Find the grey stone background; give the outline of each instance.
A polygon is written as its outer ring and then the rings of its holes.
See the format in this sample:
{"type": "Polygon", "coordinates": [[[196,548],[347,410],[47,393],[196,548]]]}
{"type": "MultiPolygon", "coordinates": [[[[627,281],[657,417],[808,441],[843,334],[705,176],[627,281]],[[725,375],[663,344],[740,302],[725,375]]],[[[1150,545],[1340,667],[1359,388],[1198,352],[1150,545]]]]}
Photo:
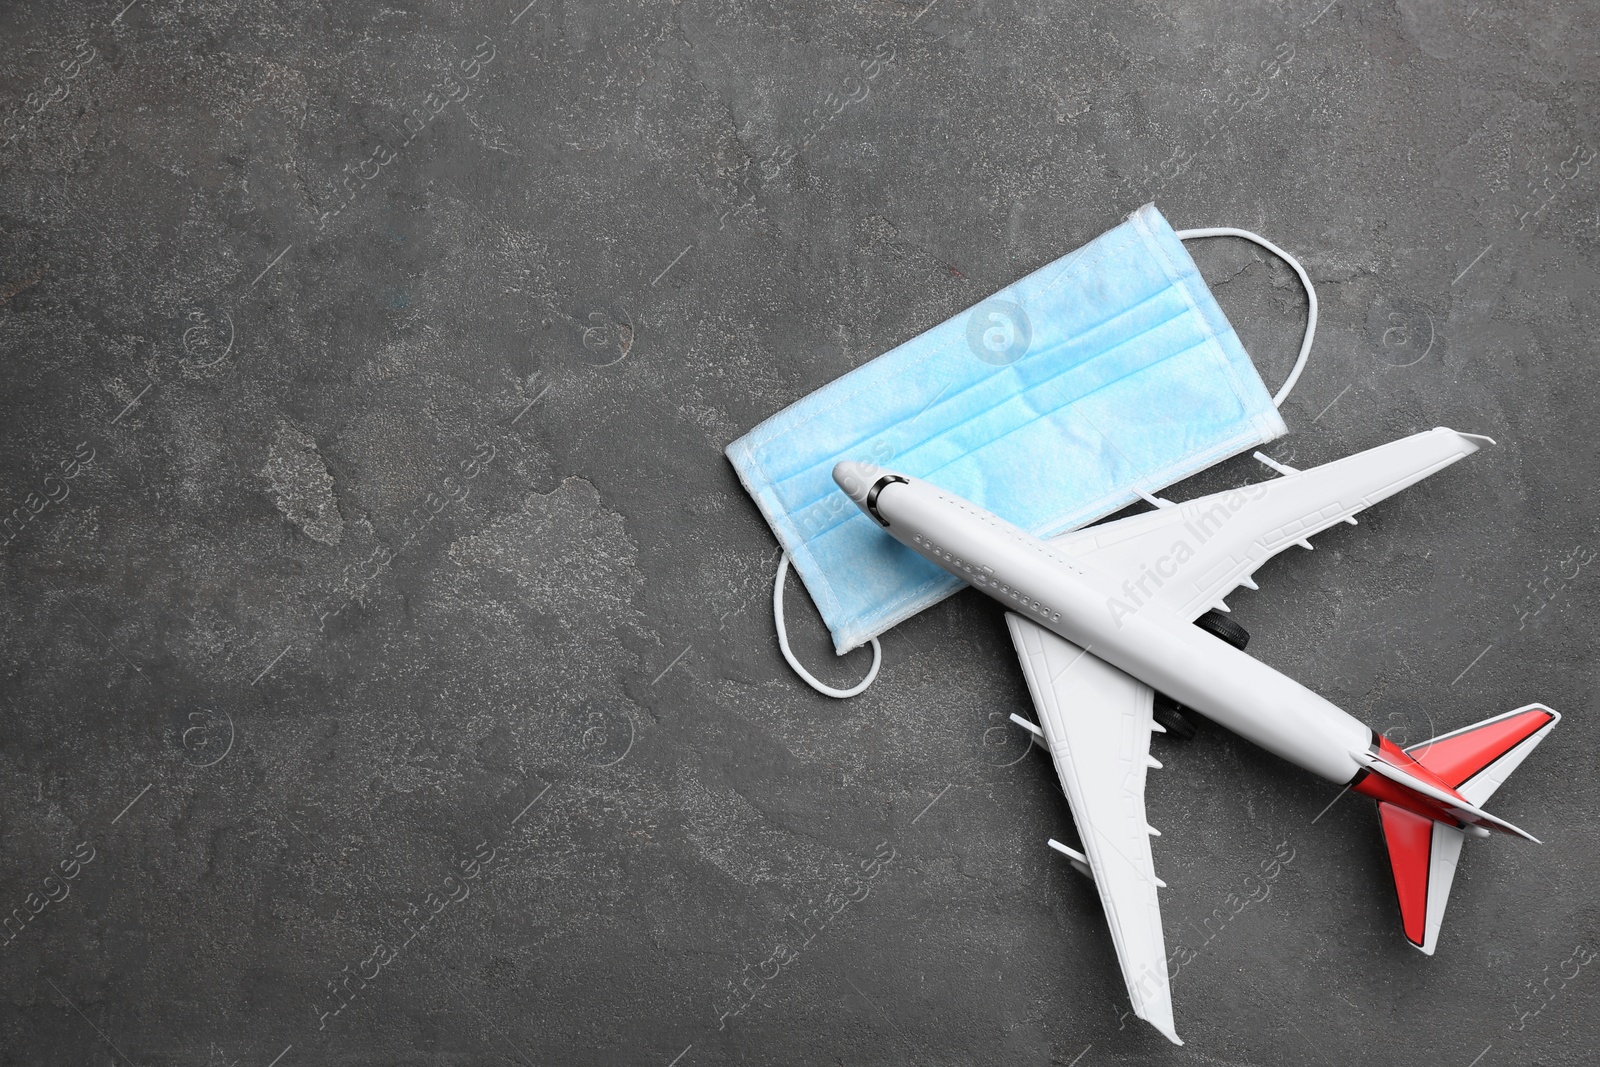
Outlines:
{"type": "MultiPolygon", "coordinates": [[[[1597,903],[1594,440],[1600,10],[1583,3],[1085,3],[961,0],[832,4],[439,0],[388,4],[213,0],[6,3],[0,14],[0,351],[3,355],[0,743],[0,1059],[9,1064],[1114,1064],[1591,1064],[1600,1027],[1597,903]],[[1091,238],[1153,198],[1176,226],[1251,226],[1302,255],[1322,295],[1323,329],[1273,455],[1306,466],[1439,424],[1497,437],[1490,449],[1271,564],[1232,603],[1258,654],[1403,742],[1541,700],[1567,718],[1492,804],[1546,843],[1471,842],[1434,959],[1405,945],[1372,809],[1213,727],[1185,746],[1159,739],[1150,802],[1169,943],[1195,954],[1173,981],[1182,1050],[1132,1018],[1093,890],[1043,845],[1076,834],[1049,765],[1003,723],[1028,700],[996,606],[969,590],[886,636],[882,679],[859,700],[831,702],[801,686],[778,657],[768,608],[775,544],[720,450],[781,407],[1091,238]]],[[[1305,303],[1289,271],[1240,241],[1208,241],[1193,251],[1271,386],[1288,371],[1305,303]]],[[[798,652],[830,679],[859,678],[865,654],[838,661],[799,595],[790,612],[798,652]]],[[[1266,474],[1242,457],[1170,491],[1180,498],[1266,474]]]]}

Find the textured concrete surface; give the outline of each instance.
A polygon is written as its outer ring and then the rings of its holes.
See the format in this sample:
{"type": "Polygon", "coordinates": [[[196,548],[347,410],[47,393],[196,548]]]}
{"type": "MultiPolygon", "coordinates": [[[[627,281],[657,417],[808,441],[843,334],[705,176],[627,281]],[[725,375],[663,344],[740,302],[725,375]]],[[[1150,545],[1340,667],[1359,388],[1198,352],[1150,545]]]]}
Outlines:
{"type": "MultiPolygon", "coordinates": [[[[100,0],[0,7],[0,512],[0,893],[0,1059],[9,1064],[1114,1064],[1591,1064],[1600,1027],[1597,792],[1595,336],[1600,235],[1597,8],[1573,2],[1066,3],[878,0],[856,4],[431,0],[395,4],[100,0]],[[1212,727],[1186,746],[1162,741],[1150,800],[1169,942],[1187,953],[1174,983],[1181,1050],[1131,1018],[1092,888],[1043,847],[1076,832],[1048,765],[1003,723],[1027,698],[996,607],[965,592],[887,636],[877,687],[844,704],[807,691],[779,659],[768,614],[774,543],[719,450],[782,406],[1092,237],[1153,198],[1176,225],[1248,225],[1302,254],[1322,297],[1323,330],[1274,455],[1305,466],[1441,423],[1497,437],[1489,449],[1268,567],[1232,604],[1261,655],[1403,742],[1541,699],[1567,719],[1492,804],[1547,843],[1469,843],[1436,958],[1404,944],[1373,811],[1212,727]]],[[[1305,304],[1288,270],[1236,241],[1194,249],[1269,384],[1286,374],[1305,304]]],[[[833,663],[824,634],[796,596],[795,644],[828,678],[859,678],[865,655],[833,663]]],[[[1179,497],[1261,476],[1243,457],[1171,491],[1179,497]]]]}

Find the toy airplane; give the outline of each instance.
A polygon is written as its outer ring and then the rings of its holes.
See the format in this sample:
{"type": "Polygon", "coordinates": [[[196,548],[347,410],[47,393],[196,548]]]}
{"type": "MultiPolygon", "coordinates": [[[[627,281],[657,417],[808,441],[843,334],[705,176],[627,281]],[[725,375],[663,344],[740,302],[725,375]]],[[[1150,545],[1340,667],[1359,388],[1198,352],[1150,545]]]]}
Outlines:
{"type": "Polygon", "coordinates": [[[1408,942],[1432,954],[1463,839],[1496,831],[1537,840],[1480,807],[1560,719],[1558,713],[1533,704],[1403,750],[1319,695],[1242,651],[1249,636],[1226,616],[1222,597],[1240,585],[1257,589],[1250,576],[1271,556],[1328,528],[1469,454],[1491,439],[1439,427],[1303,472],[1260,457],[1284,477],[1178,504],[1149,497],[1159,510],[1042,540],[924,481],[861,463],[842,462],[832,472],[838,485],[895,539],[1013,609],[1006,617],[1043,728],[1016,720],[1043,737],[1084,840],[1082,855],[1052,840],[1098,888],[1135,1013],[1177,1044],[1159,907],[1144,797],[1152,731],[1193,734],[1179,707],[1187,706],[1300,767],[1376,799],[1408,942]]]}

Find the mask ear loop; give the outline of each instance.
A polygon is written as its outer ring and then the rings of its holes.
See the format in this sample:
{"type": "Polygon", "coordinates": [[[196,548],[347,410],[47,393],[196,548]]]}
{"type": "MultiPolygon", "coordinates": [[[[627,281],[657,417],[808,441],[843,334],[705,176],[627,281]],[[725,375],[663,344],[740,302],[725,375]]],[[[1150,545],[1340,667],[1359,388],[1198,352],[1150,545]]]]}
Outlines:
{"type": "Polygon", "coordinates": [[[1234,236],[1250,241],[1268,250],[1291,266],[1302,284],[1308,297],[1308,320],[1296,360],[1288,377],[1273,398],[1274,406],[1280,408],[1296,384],[1305,366],[1313,342],[1318,320],[1318,299],[1312,283],[1307,273],[1295,257],[1266,239],[1250,231],[1232,227],[1212,227],[1176,231],[1178,240],[1218,236],[1234,236]]]}
{"type": "Polygon", "coordinates": [[[866,690],[875,680],[881,664],[881,646],[876,636],[870,639],[873,652],[872,664],[865,678],[853,688],[839,689],[828,686],[812,675],[803,667],[790,648],[787,637],[784,615],[784,588],[790,565],[788,554],[784,552],[780,558],[774,585],[773,601],[775,625],[780,650],[790,666],[808,685],[821,694],[838,699],[843,699],[855,696],[866,690]]]}

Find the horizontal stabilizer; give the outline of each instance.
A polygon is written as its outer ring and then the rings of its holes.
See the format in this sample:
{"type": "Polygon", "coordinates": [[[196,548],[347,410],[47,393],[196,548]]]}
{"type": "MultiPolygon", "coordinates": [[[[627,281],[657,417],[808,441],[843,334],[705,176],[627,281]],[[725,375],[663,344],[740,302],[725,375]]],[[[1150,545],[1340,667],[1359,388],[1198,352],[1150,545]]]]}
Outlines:
{"type": "Polygon", "coordinates": [[[1380,802],[1378,806],[1383,835],[1389,854],[1404,932],[1408,941],[1426,954],[1433,955],[1464,836],[1461,830],[1433,820],[1388,802],[1380,802]]]}
{"type": "Polygon", "coordinates": [[[1361,753],[1357,758],[1372,772],[1432,799],[1463,823],[1466,830],[1432,818],[1393,801],[1402,797],[1390,790],[1355,788],[1380,797],[1378,809],[1407,941],[1428,955],[1434,953],[1463,841],[1468,831],[1484,837],[1486,829],[1509,830],[1526,837],[1530,836],[1480,809],[1493,793],[1560,720],[1560,714],[1539,705],[1529,705],[1407,748],[1403,754],[1384,739],[1378,757],[1361,753]],[[1396,765],[1410,757],[1415,774],[1396,765]]]}
{"type": "Polygon", "coordinates": [[[1538,705],[1529,705],[1408,748],[1406,753],[1474,804],[1482,805],[1561,719],[1558,713],[1538,705]]]}

